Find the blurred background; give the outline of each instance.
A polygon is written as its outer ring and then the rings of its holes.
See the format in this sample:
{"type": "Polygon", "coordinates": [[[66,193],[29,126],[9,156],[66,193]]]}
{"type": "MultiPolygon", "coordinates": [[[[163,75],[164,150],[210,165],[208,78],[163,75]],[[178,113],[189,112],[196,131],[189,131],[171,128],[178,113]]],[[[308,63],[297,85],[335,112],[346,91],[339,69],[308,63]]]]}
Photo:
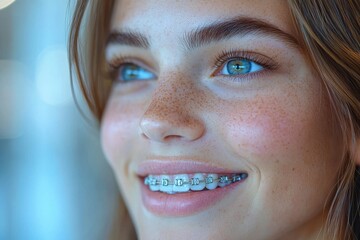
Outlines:
{"type": "MultiPolygon", "coordinates": [[[[90,124],[84,120],[74,103],[71,93],[66,47],[69,24],[75,0],[17,0],[10,5],[0,10],[0,239],[20,240],[107,239],[111,229],[118,198],[118,192],[113,175],[102,154],[99,142],[99,135],[96,123],[90,124]]],[[[0,0],[0,7],[4,7],[9,0],[0,0]]]]}

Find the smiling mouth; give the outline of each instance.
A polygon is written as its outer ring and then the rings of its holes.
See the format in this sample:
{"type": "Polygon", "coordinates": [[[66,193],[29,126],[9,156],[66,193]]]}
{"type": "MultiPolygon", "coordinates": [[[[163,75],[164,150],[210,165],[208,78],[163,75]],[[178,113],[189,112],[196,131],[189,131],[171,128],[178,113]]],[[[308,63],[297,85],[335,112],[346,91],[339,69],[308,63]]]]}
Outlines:
{"type": "Polygon", "coordinates": [[[245,169],[224,168],[192,159],[182,158],[179,157],[165,158],[158,157],[144,161],[139,165],[135,173],[139,177],[142,202],[145,208],[144,210],[156,215],[170,217],[190,216],[215,207],[221,204],[222,200],[228,198],[236,198],[241,195],[246,191],[248,184],[245,183],[250,181],[250,176],[245,169]]]}
{"type": "Polygon", "coordinates": [[[243,181],[248,177],[248,173],[221,174],[210,173],[197,173],[193,174],[187,174],[165,175],[149,175],[144,179],[144,183],[153,193],[158,191],[169,194],[176,194],[181,193],[196,192],[209,190],[213,190],[219,187],[223,188],[237,182],[243,181]]]}

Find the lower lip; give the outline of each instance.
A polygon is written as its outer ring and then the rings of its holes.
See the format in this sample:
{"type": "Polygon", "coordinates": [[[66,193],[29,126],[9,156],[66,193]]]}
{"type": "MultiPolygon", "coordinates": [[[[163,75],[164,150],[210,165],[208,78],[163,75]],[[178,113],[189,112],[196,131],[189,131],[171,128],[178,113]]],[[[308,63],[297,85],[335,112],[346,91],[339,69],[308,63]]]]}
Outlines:
{"type": "Polygon", "coordinates": [[[230,193],[236,190],[245,181],[241,181],[232,184],[228,186],[221,188],[219,187],[213,190],[209,190],[194,192],[183,193],[173,194],[168,194],[157,191],[157,192],[150,191],[148,187],[142,182],[141,186],[142,198],[143,203],[146,209],[151,212],[157,215],[162,216],[184,216],[193,215],[197,213],[205,210],[213,206],[219,202],[223,199],[230,193]]]}

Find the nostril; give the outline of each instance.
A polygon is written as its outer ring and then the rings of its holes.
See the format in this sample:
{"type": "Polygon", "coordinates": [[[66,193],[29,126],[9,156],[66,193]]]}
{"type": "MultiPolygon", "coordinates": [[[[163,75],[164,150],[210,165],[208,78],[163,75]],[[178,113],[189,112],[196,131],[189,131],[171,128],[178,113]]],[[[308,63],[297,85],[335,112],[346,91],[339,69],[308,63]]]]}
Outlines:
{"type": "Polygon", "coordinates": [[[164,141],[170,141],[176,139],[180,139],[184,137],[177,135],[170,135],[165,137],[164,136],[164,141]]]}

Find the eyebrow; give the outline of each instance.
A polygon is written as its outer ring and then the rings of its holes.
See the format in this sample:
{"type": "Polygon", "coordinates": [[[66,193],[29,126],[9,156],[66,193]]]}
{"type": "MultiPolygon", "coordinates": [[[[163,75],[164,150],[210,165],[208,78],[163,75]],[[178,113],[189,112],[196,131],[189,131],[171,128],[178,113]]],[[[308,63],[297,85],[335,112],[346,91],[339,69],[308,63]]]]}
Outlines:
{"type": "Polygon", "coordinates": [[[140,33],[127,30],[123,31],[118,31],[112,32],[109,36],[107,41],[107,45],[112,44],[126,45],[136,47],[148,49],[150,45],[148,38],[144,35],[140,33]]]}
{"type": "MultiPolygon", "coordinates": [[[[258,19],[245,17],[236,17],[223,21],[219,21],[208,25],[202,26],[184,34],[181,42],[182,42],[184,48],[189,51],[209,44],[213,42],[229,39],[235,36],[244,36],[249,34],[271,36],[278,39],[291,47],[300,48],[300,44],[296,38],[290,34],[285,32],[271,24],[258,19]]],[[[107,44],[116,44],[132,46],[146,49],[150,48],[150,41],[146,36],[138,32],[126,30],[124,31],[119,31],[111,32],[108,38],[107,44]]]]}
{"type": "Polygon", "coordinates": [[[262,35],[269,35],[279,39],[285,43],[295,47],[299,47],[300,45],[296,38],[289,34],[281,30],[275,26],[258,19],[251,18],[237,17],[229,20],[220,22],[216,22],[207,26],[200,27],[188,33],[185,33],[183,42],[184,46],[187,50],[191,50],[211,43],[216,41],[225,40],[238,35],[244,36],[249,34],[262,35]]]}

